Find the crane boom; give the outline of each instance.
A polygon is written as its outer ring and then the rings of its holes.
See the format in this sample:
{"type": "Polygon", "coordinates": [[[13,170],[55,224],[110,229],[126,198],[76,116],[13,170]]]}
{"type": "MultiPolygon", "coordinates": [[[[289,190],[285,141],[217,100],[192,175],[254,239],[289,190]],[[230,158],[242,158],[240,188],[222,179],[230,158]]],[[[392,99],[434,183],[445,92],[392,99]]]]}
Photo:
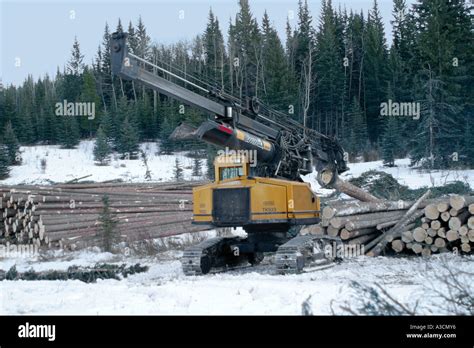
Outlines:
{"type": "Polygon", "coordinates": [[[205,121],[197,128],[186,125],[179,126],[172,135],[175,139],[198,138],[206,142],[236,150],[256,150],[259,166],[259,176],[280,177],[296,180],[300,180],[300,175],[311,173],[315,164],[319,174],[324,172],[330,175],[322,182],[326,185],[330,185],[339,173],[347,170],[342,148],[335,139],[305,127],[284,113],[271,109],[255,98],[240,99],[216,88],[191,81],[188,76],[180,76],[163,67],[152,63],[129,52],[127,46],[127,34],[120,32],[112,34],[111,49],[112,73],[126,80],[137,81],[169,97],[196,108],[214,118],[205,121]],[[160,77],[156,72],[162,73],[160,77]]]}

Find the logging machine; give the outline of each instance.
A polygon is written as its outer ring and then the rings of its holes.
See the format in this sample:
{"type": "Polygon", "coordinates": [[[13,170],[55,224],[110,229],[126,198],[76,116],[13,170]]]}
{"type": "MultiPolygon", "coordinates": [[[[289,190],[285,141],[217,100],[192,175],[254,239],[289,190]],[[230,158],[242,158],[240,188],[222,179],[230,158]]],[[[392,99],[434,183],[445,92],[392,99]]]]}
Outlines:
{"type": "Polygon", "coordinates": [[[205,274],[215,268],[226,268],[248,262],[253,265],[262,261],[265,252],[276,252],[275,261],[279,273],[301,272],[305,266],[329,261],[323,250],[327,245],[340,242],[336,237],[307,235],[296,236],[302,225],[317,224],[320,220],[320,201],[308,183],[303,182],[299,176],[313,172],[314,166],[318,173],[318,180],[323,186],[330,187],[338,180],[337,174],[348,170],[344,160],[343,149],[335,139],[305,127],[285,113],[271,109],[255,98],[238,98],[218,88],[214,84],[183,72],[167,64],[153,64],[127,51],[127,33],[113,33],[111,43],[112,73],[124,79],[139,82],[162,94],[198,109],[211,116],[198,127],[183,124],[176,128],[171,137],[176,140],[196,139],[225,148],[227,152],[215,158],[215,182],[193,189],[193,223],[221,227],[243,227],[248,237],[226,237],[209,239],[185,250],[182,260],[183,272],[188,275],[205,274]]]}

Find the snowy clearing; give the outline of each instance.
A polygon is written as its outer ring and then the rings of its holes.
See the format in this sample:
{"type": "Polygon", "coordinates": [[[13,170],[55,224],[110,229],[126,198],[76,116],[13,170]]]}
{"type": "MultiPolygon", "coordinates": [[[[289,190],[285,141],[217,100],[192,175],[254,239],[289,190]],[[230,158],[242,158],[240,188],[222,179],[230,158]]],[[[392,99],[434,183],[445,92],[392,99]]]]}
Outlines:
{"type": "MultiPolygon", "coordinates": [[[[374,258],[362,257],[345,261],[330,268],[310,273],[283,276],[275,274],[270,263],[271,256],[260,266],[197,277],[187,277],[183,274],[179,259],[183,252],[171,249],[181,249],[189,236],[184,235],[170,238],[160,244],[172,250],[160,253],[153,257],[141,257],[110,254],[92,250],[65,253],[60,251],[28,259],[11,257],[0,259],[0,269],[5,270],[16,264],[19,271],[24,271],[30,268],[40,271],[52,269],[61,270],[73,265],[88,266],[100,262],[133,264],[138,262],[151,267],[148,272],[134,275],[122,280],[100,280],[96,283],[87,284],[79,281],[0,281],[0,314],[194,314],[239,314],[279,314],[300,315],[305,299],[314,314],[332,315],[331,305],[337,314],[346,314],[338,307],[348,301],[352,306],[357,295],[350,285],[353,280],[369,285],[380,284],[397,300],[411,306],[419,299],[418,314],[446,314],[446,307],[443,300],[434,295],[433,288],[442,289],[443,283],[435,277],[444,274],[443,258],[463,271],[473,271],[474,256],[460,257],[453,255],[433,256],[427,261],[419,257],[401,258],[374,258]]],[[[22,147],[23,164],[12,169],[10,178],[0,181],[1,184],[47,184],[66,181],[91,174],[86,180],[99,181],[121,179],[125,182],[144,182],[145,168],[143,161],[113,159],[110,166],[96,166],[92,158],[93,141],[82,141],[79,147],[73,150],[60,149],[56,146],[42,146],[22,147]],[[48,163],[42,171],[41,162],[44,157],[48,163]]],[[[409,159],[396,160],[397,167],[387,168],[379,161],[349,164],[350,171],[343,174],[343,178],[357,177],[364,172],[373,169],[384,171],[391,174],[401,183],[413,188],[443,184],[457,180],[469,183],[474,188],[474,170],[425,172],[409,168],[409,159]]],[[[200,179],[191,176],[192,160],[181,153],[174,155],[158,155],[158,147],[154,142],[140,145],[149,157],[148,162],[152,177],[155,182],[172,180],[175,158],[179,159],[183,167],[185,180],[200,179]]],[[[321,196],[333,191],[320,189],[313,173],[304,178],[321,196]]],[[[468,282],[474,287],[472,276],[468,282]]],[[[208,232],[209,237],[214,236],[214,232],[208,232]]]]}
{"type": "MultiPolygon", "coordinates": [[[[91,175],[83,180],[99,182],[118,179],[128,182],[145,182],[146,167],[142,160],[123,160],[114,154],[109,166],[96,166],[93,157],[94,140],[82,141],[76,149],[62,149],[56,145],[21,146],[22,165],[12,167],[10,177],[0,182],[7,185],[24,184],[33,184],[41,185],[68,181],[73,179],[91,175]],[[46,168],[42,170],[41,163],[42,158],[46,160],[46,168]]],[[[197,180],[201,178],[192,176],[192,169],[193,159],[185,156],[185,152],[169,155],[158,155],[159,148],[157,143],[142,143],[140,147],[146,153],[148,160],[148,166],[151,172],[151,182],[169,181],[174,177],[173,170],[175,166],[175,160],[178,159],[184,171],[184,180],[197,180]]],[[[203,176],[205,173],[205,166],[203,165],[203,176]]]]}
{"type": "MultiPolygon", "coordinates": [[[[109,166],[98,166],[94,164],[93,155],[94,140],[86,140],[81,142],[77,149],[60,149],[59,146],[49,145],[25,146],[21,147],[23,161],[22,165],[12,167],[10,177],[0,182],[0,184],[12,185],[19,184],[49,184],[53,182],[63,182],[88,175],[92,175],[84,180],[97,182],[120,179],[126,182],[144,182],[146,169],[142,160],[121,160],[115,155],[109,166]],[[42,158],[46,159],[46,167],[44,171],[41,167],[42,158]]],[[[410,159],[401,159],[396,161],[396,167],[390,168],[384,167],[382,161],[377,161],[362,163],[349,163],[350,170],[340,176],[345,179],[356,177],[369,170],[377,170],[389,173],[402,184],[415,188],[426,186],[441,185],[458,180],[467,183],[474,188],[474,170],[442,170],[430,172],[409,168],[410,159]]],[[[184,170],[184,180],[201,179],[192,175],[192,158],[186,157],[185,151],[174,155],[159,155],[159,146],[155,143],[142,143],[141,148],[147,155],[149,168],[151,172],[151,182],[170,181],[174,176],[173,172],[176,158],[179,160],[184,170]]],[[[314,190],[321,194],[327,194],[333,191],[321,189],[316,180],[315,172],[304,177],[305,181],[310,182],[314,190]]],[[[203,160],[203,177],[207,170],[203,160]]]]}
{"type": "MultiPolygon", "coordinates": [[[[379,283],[397,300],[412,306],[420,299],[418,314],[446,314],[442,300],[424,286],[440,289],[443,285],[434,277],[443,273],[442,257],[432,257],[428,263],[420,258],[374,258],[362,257],[344,262],[327,269],[299,275],[280,276],[273,273],[271,265],[266,265],[197,277],[187,277],[182,273],[179,260],[180,252],[166,252],[151,258],[124,258],[113,254],[89,251],[57,255],[54,260],[47,261],[12,259],[0,261],[0,269],[7,269],[16,263],[18,270],[26,270],[32,267],[36,270],[64,269],[72,265],[92,265],[97,262],[126,263],[130,264],[138,262],[151,266],[148,272],[134,275],[122,280],[100,280],[96,283],[88,284],[78,281],[3,281],[0,293],[0,314],[87,314],[91,315],[122,314],[188,314],[243,315],[247,314],[300,315],[303,302],[310,296],[309,304],[314,314],[331,315],[331,303],[335,313],[344,314],[338,307],[348,301],[353,302],[356,295],[350,286],[351,280],[370,285],[379,283]]],[[[459,257],[452,255],[445,255],[449,263],[465,271],[472,270],[473,257],[459,257]]]]}

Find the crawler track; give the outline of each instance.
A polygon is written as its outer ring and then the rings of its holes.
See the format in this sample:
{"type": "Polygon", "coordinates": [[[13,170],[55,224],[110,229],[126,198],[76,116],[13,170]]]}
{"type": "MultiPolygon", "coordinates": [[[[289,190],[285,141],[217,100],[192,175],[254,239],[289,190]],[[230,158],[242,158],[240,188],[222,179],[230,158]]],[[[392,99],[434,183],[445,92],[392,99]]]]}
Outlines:
{"type": "Polygon", "coordinates": [[[275,262],[277,273],[282,274],[291,274],[300,273],[309,270],[313,271],[322,267],[325,268],[335,260],[335,256],[331,253],[327,253],[325,249],[329,247],[333,250],[334,243],[341,243],[340,239],[335,237],[325,236],[303,235],[305,236],[298,236],[279,247],[275,256],[275,262]]]}

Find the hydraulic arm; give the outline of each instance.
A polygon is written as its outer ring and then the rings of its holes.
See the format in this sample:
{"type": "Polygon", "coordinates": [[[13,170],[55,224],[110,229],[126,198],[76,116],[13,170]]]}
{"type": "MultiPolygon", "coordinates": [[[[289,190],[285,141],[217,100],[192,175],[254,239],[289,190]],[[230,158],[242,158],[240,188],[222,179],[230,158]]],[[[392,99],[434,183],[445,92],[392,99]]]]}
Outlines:
{"type": "Polygon", "coordinates": [[[214,87],[192,80],[190,76],[184,76],[149,62],[129,52],[127,46],[127,33],[114,33],[111,38],[112,73],[126,80],[137,81],[161,93],[198,109],[210,115],[209,119],[196,128],[184,124],[176,129],[172,136],[176,139],[197,138],[206,142],[236,150],[254,150],[257,155],[259,176],[282,178],[293,180],[300,180],[300,175],[312,172],[314,165],[319,174],[318,179],[326,187],[334,183],[338,173],[348,170],[344,157],[343,149],[335,139],[305,127],[284,113],[269,108],[255,98],[240,99],[214,87]]]}

